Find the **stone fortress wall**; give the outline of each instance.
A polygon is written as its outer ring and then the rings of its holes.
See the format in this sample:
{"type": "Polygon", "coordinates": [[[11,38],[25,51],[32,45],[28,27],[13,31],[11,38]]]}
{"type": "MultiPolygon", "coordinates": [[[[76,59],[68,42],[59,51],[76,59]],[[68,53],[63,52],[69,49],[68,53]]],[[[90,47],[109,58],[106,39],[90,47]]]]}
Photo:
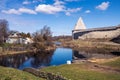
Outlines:
{"type": "Polygon", "coordinates": [[[120,25],[116,26],[108,27],[96,28],[90,29],[86,29],[86,27],[81,17],[80,17],[77,22],[74,28],[74,30],[72,30],[72,35],[73,39],[83,39],[81,40],[90,39],[105,39],[103,40],[107,39],[105,40],[109,39],[110,40],[119,38],[120,40],[120,25]]]}
{"type": "Polygon", "coordinates": [[[89,39],[113,39],[119,36],[120,36],[120,26],[113,26],[113,27],[99,28],[92,29],[78,30],[74,30],[73,33],[73,39],[84,39],[82,40],[89,39]]]}

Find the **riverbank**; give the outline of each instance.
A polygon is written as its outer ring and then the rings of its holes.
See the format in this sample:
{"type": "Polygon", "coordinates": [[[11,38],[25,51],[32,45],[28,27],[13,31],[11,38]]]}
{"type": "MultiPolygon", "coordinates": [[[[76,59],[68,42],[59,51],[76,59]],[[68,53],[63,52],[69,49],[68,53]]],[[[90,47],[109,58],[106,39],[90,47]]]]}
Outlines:
{"type": "Polygon", "coordinates": [[[0,67],[0,80],[4,80],[8,79],[13,80],[18,80],[18,79],[22,80],[26,79],[26,80],[30,79],[28,80],[46,80],[46,78],[50,80],[54,80],[52,78],[56,78],[55,80],[60,80],[58,79],[63,80],[120,80],[120,57],[113,60],[110,60],[106,62],[102,63],[98,63],[100,64],[93,62],[83,62],[75,63],[68,65],[66,64],[58,66],[53,66],[47,67],[40,69],[36,69],[28,68],[24,69],[24,71],[17,70],[12,68],[2,67],[0,67]]]}
{"type": "Polygon", "coordinates": [[[53,51],[57,48],[55,47],[49,47],[44,50],[35,50],[37,49],[30,50],[18,51],[5,51],[0,53],[0,56],[10,55],[23,54],[28,53],[37,54],[37,52],[46,52],[44,53],[48,52],[53,51]]]}
{"type": "Polygon", "coordinates": [[[1,67],[0,65],[0,80],[46,80],[41,78],[40,78],[33,75],[27,72],[26,72],[19,70],[11,68],[5,67],[1,67]]]}
{"type": "Polygon", "coordinates": [[[103,42],[105,41],[90,41],[76,40],[71,40],[73,41],[62,42],[62,46],[65,47],[69,47],[75,50],[82,51],[92,52],[92,51],[100,53],[98,52],[106,52],[106,53],[111,51],[112,52],[116,51],[114,52],[120,52],[120,44],[109,41],[103,42]]]}
{"type": "MultiPolygon", "coordinates": [[[[57,66],[51,66],[46,68],[38,69],[34,70],[36,69],[30,69],[31,68],[24,70],[27,71],[35,75],[41,75],[38,73],[42,72],[46,73],[59,75],[65,78],[65,80],[119,80],[120,78],[120,70],[112,67],[98,64],[96,64],[88,62],[83,62],[85,63],[74,64],[66,65],[68,64],[57,66]],[[32,72],[30,71],[32,70],[32,72]]],[[[48,80],[53,80],[51,79],[50,79],[48,80]]]]}

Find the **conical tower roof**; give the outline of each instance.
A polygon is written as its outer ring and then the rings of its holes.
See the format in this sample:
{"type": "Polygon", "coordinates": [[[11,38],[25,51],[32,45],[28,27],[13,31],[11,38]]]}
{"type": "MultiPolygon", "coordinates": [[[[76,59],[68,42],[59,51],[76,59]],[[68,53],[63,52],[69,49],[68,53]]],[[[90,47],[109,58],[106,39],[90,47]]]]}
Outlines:
{"type": "Polygon", "coordinates": [[[81,17],[80,17],[77,22],[75,26],[74,30],[86,29],[86,27],[81,17]]]}

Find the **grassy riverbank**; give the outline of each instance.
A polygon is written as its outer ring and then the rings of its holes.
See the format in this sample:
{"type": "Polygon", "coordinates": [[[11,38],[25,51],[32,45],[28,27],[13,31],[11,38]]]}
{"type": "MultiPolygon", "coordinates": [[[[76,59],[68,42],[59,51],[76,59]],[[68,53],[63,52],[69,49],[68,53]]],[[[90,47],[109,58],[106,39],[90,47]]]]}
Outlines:
{"type": "MultiPolygon", "coordinates": [[[[76,64],[66,65],[56,66],[45,68],[42,69],[42,71],[48,72],[52,72],[52,73],[61,75],[68,79],[73,80],[120,80],[120,57],[116,57],[118,58],[102,59],[92,59],[89,63],[89,59],[88,62],[84,62],[84,63],[79,62],[76,64]]],[[[78,40],[75,40],[71,41],[63,42],[63,45],[61,46],[68,47],[69,47],[79,51],[83,50],[84,51],[93,52],[102,53],[119,52],[120,50],[120,44],[115,43],[111,42],[107,42],[93,41],[86,41],[78,40]]]]}
{"type": "MultiPolygon", "coordinates": [[[[75,64],[67,65],[53,66],[45,68],[40,69],[40,71],[42,71],[55,74],[60,75],[66,78],[68,79],[66,80],[120,80],[120,57],[116,58],[112,60],[110,60],[107,62],[99,63],[98,65],[98,63],[82,62],[75,64]]],[[[40,78],[33,75],[29,73],[22,71],[11,68],[4,67],[0,67],[0,80],[46,80],[41,78],[40,78]]],[[[33,73],[35,72],[33,71],[32,71],[33,73]]]]}
{"type": "Polygon", "coordinates": [[[50,67],[41,69],[43,70],[41,71],[51,72],[55,74],[58,74],[63,76],[68,79],[73,80],[120,80],[120,75],[119,77],[120,73],[117,73],[113,71],[105,70],[103,68],[103,70],[94,66],[92,65],[94,64],[90,64],[82,63],[81,64],[77,64],[65,65],[50,67]]]}
{"type": "Polygon", "coordinates": [[[39,78],[29,73],[15,69],[11,68],[1,67],[0,65],[0,80],[45,80],[41,78],[39,78]]]}

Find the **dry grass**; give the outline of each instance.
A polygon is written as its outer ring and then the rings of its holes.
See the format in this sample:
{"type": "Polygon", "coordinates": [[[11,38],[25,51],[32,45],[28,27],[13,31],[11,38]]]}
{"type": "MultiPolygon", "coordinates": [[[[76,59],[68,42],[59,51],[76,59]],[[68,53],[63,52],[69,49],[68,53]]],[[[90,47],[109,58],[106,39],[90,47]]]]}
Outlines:
{"type": "Polygon", "coordinates": [[[94,50],[100,50],[98,51],[102,50],[101,51],[107,50],[110,51],[114,50],[115,51],[120,51],[120,44],[115,43],[111,42],[106,42],[94,41],[90,41],[76,40],[71,40],[73,41],[68,41],[63,43],[63,46],[66,47],[70,47],[76,50],[83,50],[87,49],[94,50]]]}

